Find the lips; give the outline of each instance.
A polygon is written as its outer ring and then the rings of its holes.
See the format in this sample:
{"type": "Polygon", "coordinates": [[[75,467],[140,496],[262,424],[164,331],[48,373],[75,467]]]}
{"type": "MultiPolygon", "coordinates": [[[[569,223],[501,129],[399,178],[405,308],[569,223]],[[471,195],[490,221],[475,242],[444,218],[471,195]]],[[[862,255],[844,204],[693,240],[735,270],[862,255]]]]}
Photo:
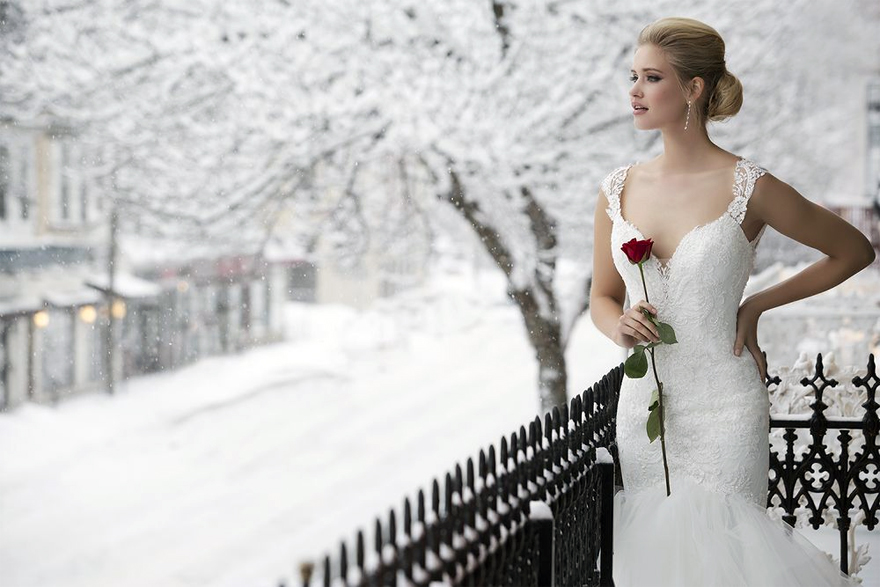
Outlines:
{"type": "Polygon", "coordinates": [[[647,107],[645,107],[641,105],[636,103],[632,103],[632,107],[634,111],[648,111],[647,107]]]}

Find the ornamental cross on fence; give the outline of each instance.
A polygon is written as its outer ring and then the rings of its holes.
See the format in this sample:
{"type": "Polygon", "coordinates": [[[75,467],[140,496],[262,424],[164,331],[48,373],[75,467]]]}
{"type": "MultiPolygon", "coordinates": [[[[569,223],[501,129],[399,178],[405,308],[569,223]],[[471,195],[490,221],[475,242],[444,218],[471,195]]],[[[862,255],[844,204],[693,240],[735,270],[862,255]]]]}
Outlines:
{"type": "MultiPolygon", "coordinates": [[[[824,401],[827,390],[837,388],[840,382],[826,376],[821,353],[817,358],[814,376],[802,378],[800,384],[812,391],[814,398],[809,414],[794,418],[781,415],[772,417],[770,421],[771,430],[783,430],[784,456],[771,448],[767,508],[781,508],[784,512],[783,519],[793,527],[799,516],[808,515],[807,523],[816,529],[832,516],[840,534],[840,570],[849,573],[851,553],[850,544],[852,523],[855,517],[870,530],[874,530],[878,522],[877,514],[880,507],[880,452],[877,445],[877,438],[880,427],[876,394],[880,381],[876,373],[874,355],[869,356],[866,375],[852,378],[853,385],[864,393],[864,414],[861,419],[852,416],[830,417],[824,414],[829,407],[824,401]],[[800,442],[799,430],[806,430],[810,438],[807,443],[800,442]]],[[[768,385],[780,384],[779,377],[768,378],[768,385]]]]}

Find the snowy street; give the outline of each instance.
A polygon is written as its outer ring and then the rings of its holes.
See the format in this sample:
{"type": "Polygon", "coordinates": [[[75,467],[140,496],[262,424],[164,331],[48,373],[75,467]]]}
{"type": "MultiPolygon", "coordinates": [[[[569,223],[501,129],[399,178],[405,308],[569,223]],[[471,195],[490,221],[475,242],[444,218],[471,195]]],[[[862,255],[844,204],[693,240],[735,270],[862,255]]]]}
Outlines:
{"type": "MultiPolygon", "coordinates": [[[[290,342],[257,349],[238,356],[211,358],[180,371],[127,381],[116,398],[98,394],[72,398],[56,407],[29,405],[0,417],[0,565],[3,587],[95,586],[271,586],[292,578],[300,560],[317,558],[362,527],[371,539],[373,520],[444,472],[533,418],[537,410],[536,370],[517,310],[503,301],[500,282],[493,296],[437,290],[432,304],[414,313],[403,304],[389,310],[358,313],[340,306],[288,305],[287,324],[290,342]]],[[[621,360],[618,349],[603,339],[584,316],[569,350],[572,390],[584,388],[621,360]]]]}

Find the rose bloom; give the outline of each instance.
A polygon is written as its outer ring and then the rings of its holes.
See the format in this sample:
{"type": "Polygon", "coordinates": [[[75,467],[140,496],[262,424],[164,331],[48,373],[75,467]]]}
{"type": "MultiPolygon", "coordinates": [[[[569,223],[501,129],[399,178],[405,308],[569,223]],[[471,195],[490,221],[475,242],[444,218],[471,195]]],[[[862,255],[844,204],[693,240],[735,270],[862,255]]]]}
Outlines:
{"type": "Polygon", "coordinates": [[[624,252],[631,263],[638,264],[645,261],[650,257],[653,244],[652,239],[638,240],[634,238],[620,246],[623,252],[624,252]]]}

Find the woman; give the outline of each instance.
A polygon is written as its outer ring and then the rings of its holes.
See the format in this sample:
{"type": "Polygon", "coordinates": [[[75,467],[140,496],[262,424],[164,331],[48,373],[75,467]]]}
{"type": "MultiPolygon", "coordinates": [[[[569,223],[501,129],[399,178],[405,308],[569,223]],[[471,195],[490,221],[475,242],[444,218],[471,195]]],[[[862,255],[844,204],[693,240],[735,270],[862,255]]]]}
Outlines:
{"type": "Polygon", "coordinates": [[[617,586],[800,585],[849,585],[849,581],[822,552],[766,515],[769,401],[764,381],[766,367],[757,339],[757,323],[763,311],[828,290],[869,265],[876,255],[865,237],[841,218],[814,204],[752,162],[721,149],[708,138],[706,123],[735,115],[743,102],[740,82],[725,69],[724,42],[713,28],[693,19],[669,18],[652,23],[641,32],[632,70],[631,102],[636,129],[662,131],[664,151],[653,160],[615,170],[604,180],[595,213],[594,273],[590,301],[593,322],[605,335],[624,348],[660,340],[658,330],[643,310],[674,327],[678,342],[654,348],[658,375],[662,382],[666,448],[672,493],[667,497],[660,442],[649,442],[645,425],[654,384],[653,377],[623,379],[617,418],[617,435],[624,490],[616,498],[614,578],[617,586]],[[745,283],[753,267],[755,249],[766,226],[828,255],[786,281],[742,300],[745,283]],[[652,253],[642,267],[651,304],[645,298],[639,267],[630,263],[620,246],[631,239],[653,239],[652,253]],[[632,304],[627,310],[623,306],[627,293],[632,304]]]}

